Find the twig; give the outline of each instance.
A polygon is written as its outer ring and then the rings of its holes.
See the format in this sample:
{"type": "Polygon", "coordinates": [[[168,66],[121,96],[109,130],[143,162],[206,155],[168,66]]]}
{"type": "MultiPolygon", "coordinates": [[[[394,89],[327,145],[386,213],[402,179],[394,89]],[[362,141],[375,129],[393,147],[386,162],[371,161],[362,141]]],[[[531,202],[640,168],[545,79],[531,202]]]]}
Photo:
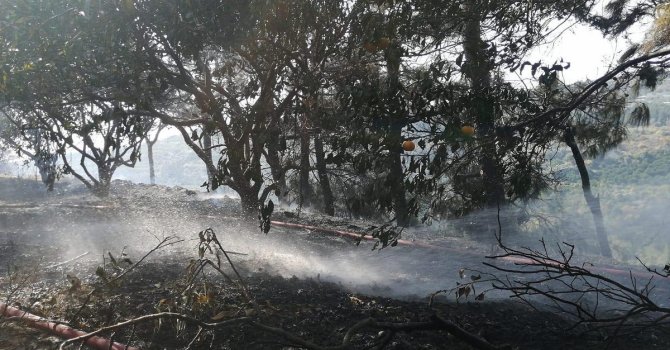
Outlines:
{"type": "MultiPolygon", "coordinates": [[[[122,278],[127,274],[138,266],[150,255],[154,252],[165,247],[184,241],[172,236],[170,236],[163,239],[153,248],[148,252],[140,259],[135,263],[122,272],[122,273],[107,281],[107,284],[110,284],[122,278]]],[[[96,287],[87,294],[84,301],[75,314],[71,318],[72,320],[76,319],[90,301],[93,295],[99,291],[100,287],[96,287]]]]}
{"type": "Polygon", "coordinates": [[[195,324],[203,328],[207,328],[207,329],[228,327],[241,324],[249,321],[249,317],[242,317],[214,323],[207,323],[192,317],[183,314],[168,312],[164,312],[162,313],[152,314],[146,315],[109,326],[101,328],[83,335],[65,341],[60,344],[59,350],[63,350],[66,345],[80,341],[84,341],[89,338],[103,333],[120,329],[136,324],[159,319],[175,319],[195,324]]]}
{"type": "Polygon", "coordinates": [[[303,339],[283,329],[269,326],[253,321],[249,322],[254,326],[273,334],[281,336],[299,346],[313,350],[342,350],[350,348],[353,336],[359,331],[366,328],[378,329],[382,330],[389,331],[390,335],[383,337],[379,340],[380,344],[388,343],[393,335],[398,332],[408,332],[426,330],[444,330],[473,347],[477,349],[486,350],[492,350],[509,349],[507,345],[501,346],[497,346],[490,343],[484,339],[463,329],[454,323],[434,314],[430,321],[418,322],[404,322],[400,323],[382,322],[369,318],[360,321],[350,328],[345,335],[341,344],[336,346],[324,347],[303,339]]]}
{"type": "Polygon", "coordinates": [[[86,252],[66,261],[52,265],[46,267],[47,269],[54,268],[64,265],[79,259],[89,254],[89,252],[86,252]]]}

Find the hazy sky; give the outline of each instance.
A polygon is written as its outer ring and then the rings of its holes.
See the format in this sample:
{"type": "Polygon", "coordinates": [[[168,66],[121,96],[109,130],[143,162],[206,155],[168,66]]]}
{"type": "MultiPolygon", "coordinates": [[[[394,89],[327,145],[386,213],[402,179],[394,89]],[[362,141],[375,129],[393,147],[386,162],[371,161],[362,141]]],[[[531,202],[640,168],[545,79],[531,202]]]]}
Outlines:
{"type": "MultiPolygon", "coordinates": [[[[570,68],[564,72],[564,78],[569,83],[586,79],[593,80],[605,74],[609,69],[616,64],[621,54],[630,47],[631,43],[637,43],[641,42],[650,23],[640,23],[633,28],[628,36],[614,40],[605,37],[598,31],[583,25],[575,25],[556,31],[555,35],[561,37],[548,44],[543,45],[534,50],[528,60],[533,62],[542,59],[544,63],[549,64],[561,59],[571,64],[570,68]]],[[[524,79],[531,74],[525,73],[524,79]]]]}

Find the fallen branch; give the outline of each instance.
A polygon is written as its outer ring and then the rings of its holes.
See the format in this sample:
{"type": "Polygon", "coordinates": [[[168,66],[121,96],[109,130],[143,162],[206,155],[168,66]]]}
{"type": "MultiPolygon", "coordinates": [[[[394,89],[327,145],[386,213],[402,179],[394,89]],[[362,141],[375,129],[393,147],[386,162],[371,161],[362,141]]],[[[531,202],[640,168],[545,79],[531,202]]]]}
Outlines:
{"type": "MultiPolygon", "coordinates": [[[[214,323],[208,323],[183,314],[168,312],[161,313],[146,315],[99,329],[95,331],[79,335],[79,336],[71,338],[61,343],[58,350],[63,350],[66,345],[81,341],[88,343],[88,340],[100,334],[120,329],[140,323],[161,319],[175,319],[194,324],[207,329],[221,328],[238,325],[250,320],[246,317],[242,317],[214,323]]],[[[129,350],[137,350],[137,348],[132,348],[128,347],[129,350]]]]}
{"type": "Polygon", "coordinates": [[[89,254],[89,252],[85,252],[85,253],[79,255],[73,258],[63,262],[52,265],[46,267],[46,269],[55,268],[60,266],[65,265],[81,258],[89,254]]]}
{"type": "MultiPolygon", "coordinates": [[[[195,318],[182,314],[170,312],[159,313],[146,315],[109,326],[87,333],[78,331],[77,336],[73,336],[60,344],[59,350],[63,350],[67,345],[80,342],[103,349],[98,346],[107,344],[107,349],[122,350],[124,346],[99,337],[103,333],[115,331],[144,322],[162,319],[176,319],[199,327],[198,334],[204,329],[217,329],[246,324],[261,330],[284,338],[293,345],[312,350],[343,350],[351,348],[353,336],[363,329],[371,329],[389,332],[388,336],[380,338],[380,347],[389,342],[395,333],[431,330],[443,330],[448,332],[458,339],[477,349],[486,350],[495,350],[510,349],[509,346],[496,346],[479,336],[467,331],[454,323],[437,315],[432,316],[429,321],[417,322],[382,322],[369,318],[360,321],[350,328],[344,336],[341,344],[336,346],[321,346],[287,331],[282,328],[270,326],[259,322],[248,317],[241,317],[213,323],[204,322],[195,318]]],[[[133,347],[125,347],[125,349],[134,350],[139,350],[133,347]]]]}
{"type": "Polygon", "coordinates": [[[503,253],[489,258],[513,261],[513,265],[499,265],[484,261],[484,265],[507,274],[504,278],[496,278],[493,284],[494,289],[510,292],[512,296],[534,307],[533,298],[540,297],[547,301],[561,312],[576,319],[575,327],[581,324],[593,326],[597,329],[613,329],[615,336],[623,326],[632,326],[636,328],[651,327],[670,322],[670,309],[655,297],[654,270],[649,269],[646,278],[639,280],[638,275],[631,271],[627,272],[626,281],[614,279],[598,272],[588,263],[579,264],[573,262],[575,246],[568,243],[556,244],[554,253],[544,240],[540,240],[540,246],[534,249],[528,248],[515,249],[504,244],[501,235],[502,229],[499,216],[496,239],[503,253]]]}

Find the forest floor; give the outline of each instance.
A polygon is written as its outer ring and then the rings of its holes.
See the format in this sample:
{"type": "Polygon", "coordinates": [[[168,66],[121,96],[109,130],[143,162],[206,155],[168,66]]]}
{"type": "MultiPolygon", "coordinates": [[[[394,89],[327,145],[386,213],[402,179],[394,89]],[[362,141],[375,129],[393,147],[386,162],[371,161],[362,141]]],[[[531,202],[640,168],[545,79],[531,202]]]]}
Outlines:
{"type": "MultiPolygon", "coordinates": [[[[429,294],[440,289],[455,289],[462,276],[461,268],[478,267],[490,248],[459,237],[446,237],[438,243],[449,245],[450,250],[431,251],[421,247],[390,248],[372,252],[369,244],[354,245],[350,238],[318,235],[310,231],[273,228],[267,236],[259,232],[254,223],[241,220],[236,199],[209,196],[183,189],[115,182],[110,199],[93,198],[79,185],[62,183],[53,194],[46,194],[36,181],[0,177],[0,301],[51,320],[66,320],[75,328],[89,331],[149,314],[177,312],[209,323],[247,317],[257,323],[245,322],[226,327],[201,330],[191,322],[172,319],[153,320],[102,334],[122,343],[146,349],[299,349],[287,333],[323,347],[340,345],[350,327],[370,317],[379,322],[416,325],[433,320],[436,315],[495,345],[507,345],[519,349],[666,349],[670,341],[670,329],[661,327],[613,337],[601,331],[589,332],[548,309],[535,309],[492,292],[484,301],[456,297],[453,293],[438,296],[429,308],[429,294]],[[202,271],[193,268],[199,257],[199,232],[211,226],[237,270],[237,274],[222,258],[221,271],[206,266],[202,271]],[[166,238],[172,243],[146,255],[166,238]]],[[[15,321],[0,321],[0,349],[55,349],[63,340],[15,321]]],[[[442,330],[416,330],[396,333],[384,349],[471,349],[463,340],[442,330]]],[[[275,216],[280,220],[360,232],[368,223],[342,219],[324,219],[316,215],[301,216],[280,212],[275,216]]],[[[387,335],[372,326],[353,333],[351,348],[369,349],[387,335]]],[[[203,257],[217,258],[205,251],[203,257]]]]}

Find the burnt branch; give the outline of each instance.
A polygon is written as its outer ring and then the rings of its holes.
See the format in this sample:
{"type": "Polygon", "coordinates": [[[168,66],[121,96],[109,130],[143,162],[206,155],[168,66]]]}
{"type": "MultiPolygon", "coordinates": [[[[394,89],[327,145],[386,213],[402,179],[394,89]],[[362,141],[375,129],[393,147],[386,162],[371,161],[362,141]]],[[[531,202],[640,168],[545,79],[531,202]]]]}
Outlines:
{"type": "Polygon", "coordinates": [[[532,306],[537,306],[537,301],[543,301],[576,320],[575,326],[585,325],[598,329],[610,329],[616,333],[624,327],[639,328],[651,327],[667,323],[670,316],[670,307],[663,305],[654,293],[659,276],[667,278],[665,274],[643,264],[649,273],[629,271],[627,275],[615,277],[607,267],[600,267],[588,262],[577,262],[575,258],[575,246],[566,242],[550,245],[541,239],[539,248],[513,248],[503,243],[500,230],[496,234],[497,242],[503,253],[487,257],[492,261],[483,263],[496,271],[505,273],[505,277],[496,277],[492,283],[493,288],[511,293],[512,298],[517,298],[532,306]]]}

